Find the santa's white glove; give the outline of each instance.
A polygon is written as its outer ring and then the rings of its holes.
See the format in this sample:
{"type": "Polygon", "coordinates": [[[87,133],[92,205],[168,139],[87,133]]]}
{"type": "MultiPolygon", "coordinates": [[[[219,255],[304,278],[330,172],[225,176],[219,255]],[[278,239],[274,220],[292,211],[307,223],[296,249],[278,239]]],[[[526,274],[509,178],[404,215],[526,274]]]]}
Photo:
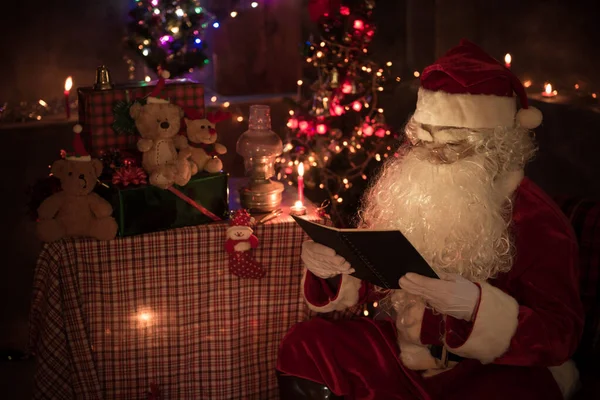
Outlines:
{"type": "Polygon", "coordinates": [[[443,314],[469,321],[473,318],[473,314],[479,301],[480,294],[480,290],[477,285],[458,275],[442,273],[439,274],[440,279],[434,279],[411,273],[409,273],[400,279],[399,283],[401,288],[407,292],[421,297],[435,310],[443,314]]]}
{"type": "Polygon", "coordinates": [[[312,241],[307,241],[303,243],[301,257],[307,269],[320,278],[326,279],[331,278],[340,274],[350,274],[355,272],[344,258],[336,254],[335,250],[312,241]]]}

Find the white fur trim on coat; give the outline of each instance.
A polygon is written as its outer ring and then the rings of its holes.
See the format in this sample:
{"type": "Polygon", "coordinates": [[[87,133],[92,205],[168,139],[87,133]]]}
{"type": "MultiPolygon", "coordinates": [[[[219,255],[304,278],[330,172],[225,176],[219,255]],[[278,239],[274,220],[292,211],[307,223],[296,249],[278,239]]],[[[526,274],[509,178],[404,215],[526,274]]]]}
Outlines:
{"type": "Polygon", "coordinates": [[[563,398],[567,400],[572,398],[579,389],[580,387],[579,372],[575,364],[572,360],[571,359],[559,366],[548,367],[561,391],[563,398]]]}
{"type": "Polygon", "coordinates": [[[361,280],[358,279],[346,274],[342,274],[341,286],[335,299],[331,300],[326,304],[321,306],[310,303],[305,295],[305,283],[307,271],[306,268],[301,283],[301,292],[309,308],[314,311],[321,313],[336,311],[340,311],[353,306],[357,304],[359,299],[359,291],[361,287],[361,280]]]}
{"type": "Polygon", "coordinates": [[[468,358],[476,359],[485,364],[490,363],[505,353],[508,349],[512,338],[516,331],[518,324],[519,305],[514,298],[497,288],[486,283],[481,283],[481,299],[471,334],[463,345],[456,348],[447,346],[452,353],[468,358]]]}
{"type": "Polygon", "coordinates": [[[418,94],[417,106],[413,117],[417,123],[438,126],[471,128],[476,129],[481,128],[514,127],[517,108],[515,97],[488,95],[452,94],[440,91],[431,91],[420,87],[418,94]]]}

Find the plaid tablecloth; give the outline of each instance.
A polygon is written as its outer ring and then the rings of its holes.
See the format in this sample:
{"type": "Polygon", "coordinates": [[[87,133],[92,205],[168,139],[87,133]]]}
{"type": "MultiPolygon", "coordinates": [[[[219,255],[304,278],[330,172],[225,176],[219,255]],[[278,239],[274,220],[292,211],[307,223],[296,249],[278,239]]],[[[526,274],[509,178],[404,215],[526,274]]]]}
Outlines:
{"type": "Polygon", "coordinates": [[[30,343],[37,360],[35,379],[35,397],[49,399],[144,399],[151,383],[159,384],[164,399],[276,399],[278,395],[274,370],[278,345],[289,327],[308,316],[299,291],[302,268],[300,254],[304,234],[287,214],[255,230],[261,244],[254,254],[269,272],[263,280],[243,280],[229,273],[227,254],[224,249],[226,224],[221,223],[192,227],[104,242],[89,240],[68,240],[46,245],[39,258],[35,274],[30,343]]]}

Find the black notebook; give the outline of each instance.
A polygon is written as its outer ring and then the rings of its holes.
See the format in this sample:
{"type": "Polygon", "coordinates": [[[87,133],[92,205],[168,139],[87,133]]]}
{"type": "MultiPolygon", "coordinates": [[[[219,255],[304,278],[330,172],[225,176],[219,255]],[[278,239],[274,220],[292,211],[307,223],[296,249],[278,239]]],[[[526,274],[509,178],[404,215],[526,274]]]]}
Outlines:
{"type": "Polygon", "coordinates": [[[434,271],[401,232],[397,230],[390,230],[380,231],[361,229],[338,229],[311,222],[302,218],[292,216],[313,241],[333,249],[341,256],[345,258],[355,270],[352,276],[386,289],[399,289],[398,280],[407,273],[411,272],[432,278],[438,278],[434,271]]]}

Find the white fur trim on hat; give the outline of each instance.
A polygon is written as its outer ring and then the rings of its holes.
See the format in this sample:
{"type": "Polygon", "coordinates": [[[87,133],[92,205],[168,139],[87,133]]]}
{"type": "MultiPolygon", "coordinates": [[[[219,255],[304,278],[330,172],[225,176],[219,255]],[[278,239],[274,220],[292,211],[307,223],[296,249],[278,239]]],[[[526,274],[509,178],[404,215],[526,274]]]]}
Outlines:
{"type": "Polygon", "coordinates": [[[65,156],[66,160],[73,161],[84,162],[88,162],[92,160],[91,157],[92,156],[87,155],[85,156],[65,156]]]}
{"type": "Polygon", "coordinates": [[[516,101],[515,97],[488,95],[452,94],[440,91],[431,91],[420,87],[418,94],[417,108],[413,117],[417,123],[438,126],[480,129],[481,128],[511,127],[515,125],[516,101]]]}
{"type": "Polygon", "coordinates": [[[168,104],[169,102],[168,100],[162,99],[155,97],[148,97],[147,99],[147,103],[150,104],[168,104]]]}
{"type": "Polygon", "coordinates": [[[516,118],[519,125],[520,126],[527,129],[533,129],[539,126],[542,122],[543,118],[542,114],[540,110],[534,107],[530,107],[528,108],[519,110],[516,118]]]}

